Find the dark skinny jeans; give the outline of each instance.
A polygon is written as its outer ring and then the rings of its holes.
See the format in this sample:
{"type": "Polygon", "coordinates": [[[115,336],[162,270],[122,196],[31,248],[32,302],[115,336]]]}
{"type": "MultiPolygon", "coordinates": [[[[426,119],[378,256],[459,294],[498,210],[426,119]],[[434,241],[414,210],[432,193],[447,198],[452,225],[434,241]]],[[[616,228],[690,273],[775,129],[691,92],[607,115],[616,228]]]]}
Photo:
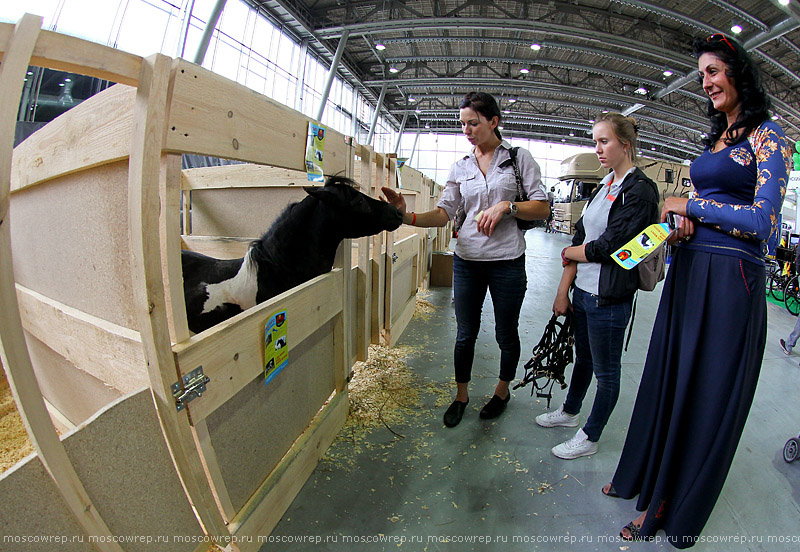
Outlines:
{"type": "Polygon", "coordinates": [[[499,380],[510,382],[514,379],[520,356],[520,343],[518,331],[519,316],[527,285],[525,266],[525,254],[515,259],[499,261],[470,261],[454,256],[454,289],[455,309],[458,329],[454,353],[455,377],[457,383],[465,383],[470,381],[474,355],[475,344],[480,328],[482,308],[485,299],[487,288],[491,295],[495,319],[495,336],[501,352],[499,380]]]}

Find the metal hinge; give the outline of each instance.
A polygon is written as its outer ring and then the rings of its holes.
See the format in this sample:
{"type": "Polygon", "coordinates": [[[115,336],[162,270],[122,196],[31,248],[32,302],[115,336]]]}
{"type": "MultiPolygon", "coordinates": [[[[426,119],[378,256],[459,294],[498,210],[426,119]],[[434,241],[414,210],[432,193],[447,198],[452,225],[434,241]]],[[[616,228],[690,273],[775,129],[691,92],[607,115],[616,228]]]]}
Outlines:
{"type": "Polygon", "coordinates": [[[196,398],[201,397],[206,390],[206,384],[210,382],[210,378],[204,375],[202,365],[181,377],[181,381],[176,382],[171,385],[171,389],[175,402],[177,411],[181,411],[186,405],[189,402],[196,398]]]}
{"type": "Polygon", "coordinates": [[[393,253],[392,256],[392,264],[396,263],[398,259],[398,257],[396,253],[393,253]]]}

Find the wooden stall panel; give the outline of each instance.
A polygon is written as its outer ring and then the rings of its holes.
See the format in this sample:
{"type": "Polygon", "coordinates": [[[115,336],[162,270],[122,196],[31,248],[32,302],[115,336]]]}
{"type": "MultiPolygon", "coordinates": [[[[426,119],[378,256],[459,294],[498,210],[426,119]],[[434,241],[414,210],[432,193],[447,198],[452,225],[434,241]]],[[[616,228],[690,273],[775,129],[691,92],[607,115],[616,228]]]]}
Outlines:
{"type": "MultiPolygon", "coordinates": [[[[133,117],[133,107],[136,89],[123,85],[116,85],[94,95],[52,121],[15,147],[12,162],[11,188],[13,192],[46,180],[77,171],[125,159],[129,156],[133,117]]],[[[126,206],[124,197],[120,199],[121,205],[126,206]]]]}
{"type": "Polygon", "coordinates": [[[417,236],[414,234],[394,244],[392,259],[387,266],[386,289],[385,297],[386,311],[384,338],[385,342],[392,346],[396,344],[413,315],[415,307],[417,287],[417,267],[419,252],[417,236]]]}
{"type": "Polygon", "coordinates": [[[3,498],[0,502],[0,542],[5,550],[17,552],[42,552],[42,550],[57,550],[61,552],[96,552],[94,546],[89,543],[89,537],[76,522],[38,456],[31,455],[0,475],[0,494],[3,498]],[[64,537],[64,541],[54,544],[46,544],[22,540],[34,535],[64,537]]]}
{"type": "Polygon", "coordinates": [[[65,448],[96,507],[114,536],[145,537],[140,540],[124,542],[126,552],[191,552],[197,548],[197,539],[204,535],[188,501],[173,466],[155,410],[150,389],[142,389],[111,404],[85,424],[63,438],[65,448]]]}
{"type": "Polygon", "coordinates": [[[296,347],[343,310],[343,299],[341,295],[343,270],[337,269],[330,273],[316,278],[254,307],[175,346],[174,350],[181,374],[186,374],[202,365],[204,373],[212,379],[202,398],[191,402],[188,407],[195,422],[205,419],[208,415],[229,400],[263,372],[264,344],[264,325],[271,314],[279,310],[287,310],[288,327],[287,336],[290,358],[297,353],[296,347]],[[292,315],[301,312],[301,317],[292,315]]]}
{"type": "MultiPolygon", "coordinates": [[[[257,377],[207,418],[208,430],[225,487],[234,511],[238,512],[275,467],[295,440],[305,429],[334,390],[334,373],[335,365],[332,320],[297,345],[290,353],[288,365],[265,386],[263,377],[257,377]]],[[[290,312],[286,318],[290,326],[294,321],[290,312]]]]}
{"type": "MultiPolygon", "coordinates": [[[[166,149],[175,152],[188,152],[305,171],[306,136],[311,119],[248,88],[179,58],[173,63],[174,84],[167,128],[166,149]]],[[[325,174],[346,173],[351,168],[350,159],[352,146],[346,144],[344,135],[328,128],[325,144],[323,166],[325,174]]]]}
{"type": "Polygon", "coordinates": [[[10,211],[14,269],[17,283],[68,306],[125,328],[138,329],[131,288],[130,247],[128,237],[127,184],[128,167],[126,162],[116,162],[52,180],[12,194],[10,211]]]}

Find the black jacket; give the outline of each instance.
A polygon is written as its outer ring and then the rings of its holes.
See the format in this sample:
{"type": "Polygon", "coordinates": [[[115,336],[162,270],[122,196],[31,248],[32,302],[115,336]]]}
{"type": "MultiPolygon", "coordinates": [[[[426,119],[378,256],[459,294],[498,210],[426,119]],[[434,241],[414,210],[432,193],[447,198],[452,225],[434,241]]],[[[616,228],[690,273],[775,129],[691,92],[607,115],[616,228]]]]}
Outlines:
{"type": "MultiPolygon", "coordinates": [[[[611,257],[612,253],[640,233],[648,226],[659,221],[659,196],[656,184],[644,174],[641,169],[637,168],[625,178],[618,195],[610,208],[607,227],[601,236],[585,245],[585,254],[588,261],[601,263],[599,282],[600,305],[618,303],[629,299],[638,290],[638,270],[626,270],[617,264],[611,257]]],[[[571,245],[582,245],[585,239],[585,231],[582,216],[575,225],[576,231],[571,245]]],[[[599,185],[588,201],[593,199],[601,189],[599,185]]]]}

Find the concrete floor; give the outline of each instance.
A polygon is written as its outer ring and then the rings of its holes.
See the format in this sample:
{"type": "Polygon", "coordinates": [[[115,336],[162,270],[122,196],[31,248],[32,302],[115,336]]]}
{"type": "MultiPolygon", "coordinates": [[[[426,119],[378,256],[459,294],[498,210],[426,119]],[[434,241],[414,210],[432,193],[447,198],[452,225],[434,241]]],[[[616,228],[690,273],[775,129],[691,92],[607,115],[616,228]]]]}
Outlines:
{"type": "MultiPolygon", "coordinates": [[[[449,430],[440,421],[452,394],[443,397],[423,392],[423,406],[392,429],[405,437],[401,439],[382,427],[371,432],[363,443],[338,438],[286,513],[261,551],[378,550],[446,551],[491,550],[671,550],[666,542],[625,544],[616,537],[621,527],[636,516],[634,502],[602,496],[601,489],[614,473],[627,428],[660,294],[660,284],[656,291],[640,294],[633,335],[628,351],[623,356],[622,392],[595,456],[566,461],[551,456],[550,447],[574,435],[574,429],[537,427],[533,418],[546,410],[546,402],[530,396],[530,386],[516,390],[505,414],[493,421],[480,420],[477,413],[495,388],[499,354],[493,335],[491,304],[487,298],[471,386],[471,401],[461,425],[449,430]]],[[[797,550],[800,537],[800,460],[788,465],[781,456],[784,443],[799,432],[800,355],[784,356],[777,340],[788,335],[796,319],[783,308],[770,303],[768,338],[759,387],[733,466],[716,507],[694,551],[761,550],[797,550]]],[[[456,331],[450,288],[433,288],[428,299],[438,308],[429,318],[415,317],[398,345],[412,345],[423,352],[408,357],[408,364],[422,385],[452,387],[452,345],[456,331]]],[[[520,323],[524,364],[550,318],[552,301],[561,272],[558,254],[570,238],[536,229],[527,233],[528,290],[520,323]]],[[[594,383],[584,404],[582,423],[592,406],[594,383]]],[[[557,407],[567,393],[556,386],[552,407],[557,407]]]]}

